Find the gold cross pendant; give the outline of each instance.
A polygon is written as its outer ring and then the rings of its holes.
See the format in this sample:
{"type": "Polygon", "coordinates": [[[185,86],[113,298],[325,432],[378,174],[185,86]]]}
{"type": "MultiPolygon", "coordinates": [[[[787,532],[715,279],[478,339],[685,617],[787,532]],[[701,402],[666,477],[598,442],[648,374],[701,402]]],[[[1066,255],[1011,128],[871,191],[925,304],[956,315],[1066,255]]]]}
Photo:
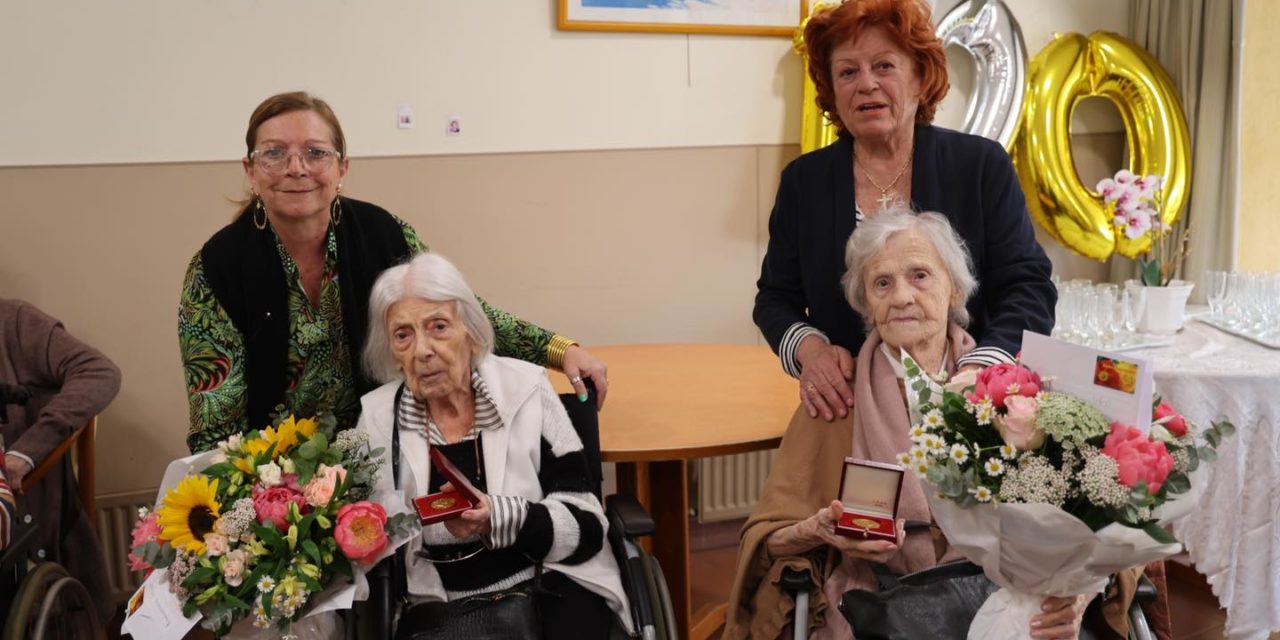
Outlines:
{"type": "Polygon", "coordinates": [[[892,199],[887,190],[882,192],[882,196],[876,200],[880,203],[881,209],[887,209],[888,205],[892,200],[892,199]]]}

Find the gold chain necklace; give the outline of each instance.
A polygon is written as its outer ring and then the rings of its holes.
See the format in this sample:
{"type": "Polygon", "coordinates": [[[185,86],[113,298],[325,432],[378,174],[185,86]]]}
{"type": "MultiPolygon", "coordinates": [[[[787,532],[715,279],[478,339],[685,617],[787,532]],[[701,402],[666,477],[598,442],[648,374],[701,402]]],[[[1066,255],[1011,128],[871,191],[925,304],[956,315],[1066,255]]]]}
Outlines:
{"type": "Polygon", "coordinates": [[[889,190],[893,188],[905,173],[906,169],[910,166],[913,154],[914,146],[913,144],[907,156],[907,159],[894,177],[887,186],[882,186],[875,180],[867,169],[859,160],[855,150],[852,155],[855,163],[863,172],[865,177],[881,192],[881,196],[877,199],[882,209],[886,208],[888,204],[892,199],[889,195],[889,190]]]}

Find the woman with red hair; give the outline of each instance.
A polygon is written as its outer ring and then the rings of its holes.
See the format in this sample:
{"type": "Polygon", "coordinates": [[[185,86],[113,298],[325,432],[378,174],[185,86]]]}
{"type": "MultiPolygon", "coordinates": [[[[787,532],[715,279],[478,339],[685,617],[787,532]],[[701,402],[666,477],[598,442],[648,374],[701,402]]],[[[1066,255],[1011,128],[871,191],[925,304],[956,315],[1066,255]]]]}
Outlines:
{"type": "Polygon", "coordinates": [[[943,213],[962,237],[975,262],[980,287],[967,306],[978,347],[958,364],[962,369],[1014,360],[1024,329],[1049,334],[1057,294],[1050,280],[1051,264],[1036,241],[1021,189],[1006,151],[994,141],[932,126],[932,119],[949,86],[943,46],[935,34],[928,7],[922,0],[849,0],[839,6],[814,13],[805,29],[809,74],[817,87],[817,103],[840,133],[837,142],[796,159],[784,170],[769,225],[770,238],[759,281],[753,317],[788,373],[800,380],[800,396],[810,417],[846,418],[852,405],[853,357],[864,341],[867,328],[840,293],[844,246],[863,218],[893,206],[943,213]]]}

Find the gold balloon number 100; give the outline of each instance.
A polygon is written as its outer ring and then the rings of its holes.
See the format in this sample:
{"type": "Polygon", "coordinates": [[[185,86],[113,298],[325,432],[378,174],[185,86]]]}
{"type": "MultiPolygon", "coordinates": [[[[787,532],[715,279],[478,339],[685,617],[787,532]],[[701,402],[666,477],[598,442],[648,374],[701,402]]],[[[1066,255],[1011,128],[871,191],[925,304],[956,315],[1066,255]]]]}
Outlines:
{"type": "MultiPolygon", "coordinates": [[[[1076,104],[1089,97],[1101,97],[1114,102],[1125,126],[1129,170],[1139,175],[1164,175],[1162,222],[1172,227],[1185,205],[1191,176],[1190,141],[1184,113],[1172,81],[1157,61],[1138,45],[1120,35],[1099,31],[1090,35],[1060,34],[1030,62],[1023,92],[991,91],[975,97],[991,103],[969,104],[965,130],[999,140],[1009,147],[1032,217],[1054,238],[1080,255],[1103,261],[1116,252],[1131,259],[1150,248],[1148,235],[1131,241],[1113,227],[1113,217],[1093,188],[1083,184],[1076,173],[1070,135],[1071,116],[1076,104]],[[1002,102],[1024,92],[1020,112],[1002,102]],[[986,112],[999,114],[996,119],[972,117],[986,112]],[[1008,131],[1016,131],[1009,142],[1008,131]]],[[[813,81],[805,76],[800,145],[803,153],[829,145],[837,136],[828,116],[817,109],[813,81]]],[[[1002,2],[971,8],[968,1],[952,10],[976,17],[978,23],[1004,20],[1004,30],[988,28],[985,36],[1022,45],[1016,23],[1002,2]]],[[[978,68],[978,78],[1022,79],[1016,71],[1022,60],[1007,45],[1003,48],[1012,52],[1003,58],[975,58],[978,65],[1008,66],[1001,75],[978,68]]],[[[942,20],[943,37],[953,36],[964,22],[949,15],[942,20]]],[[[794,47],[805,62],[802,23],[794,38],[794,47]]],[[[1000,51],[1001,47],[981,46],[981,50],[1000,51]]],[[[816,12],[826,3],[813,5],[816,12]]]]}

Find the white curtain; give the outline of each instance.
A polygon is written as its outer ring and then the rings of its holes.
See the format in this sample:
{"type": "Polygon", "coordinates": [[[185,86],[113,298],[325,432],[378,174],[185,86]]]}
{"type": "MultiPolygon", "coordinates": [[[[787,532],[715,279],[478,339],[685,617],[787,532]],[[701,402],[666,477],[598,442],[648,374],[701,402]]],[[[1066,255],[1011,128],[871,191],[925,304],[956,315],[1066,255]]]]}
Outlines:
{"type": "MultiPolygon", "coordinates": [[[[1201,281],[1205,269],[1234,269],[1238,183],[1239,52],[1242,32],[1243,0],[1130,0],[1130,37],[1159,60],[1171,77],[1179,93],[1188,122],[1192,154],[1192,180],[1188,203],[1174,233],[1181,234],[1188,224],[1192,230],[1189,253],[1179,276],[1197,284],[1192,300],[1203,300],[1201,281]]],[[[1134,262],[1119,257],[1112,262],[1112,279],[1133,277],[1134,262]]]]}

